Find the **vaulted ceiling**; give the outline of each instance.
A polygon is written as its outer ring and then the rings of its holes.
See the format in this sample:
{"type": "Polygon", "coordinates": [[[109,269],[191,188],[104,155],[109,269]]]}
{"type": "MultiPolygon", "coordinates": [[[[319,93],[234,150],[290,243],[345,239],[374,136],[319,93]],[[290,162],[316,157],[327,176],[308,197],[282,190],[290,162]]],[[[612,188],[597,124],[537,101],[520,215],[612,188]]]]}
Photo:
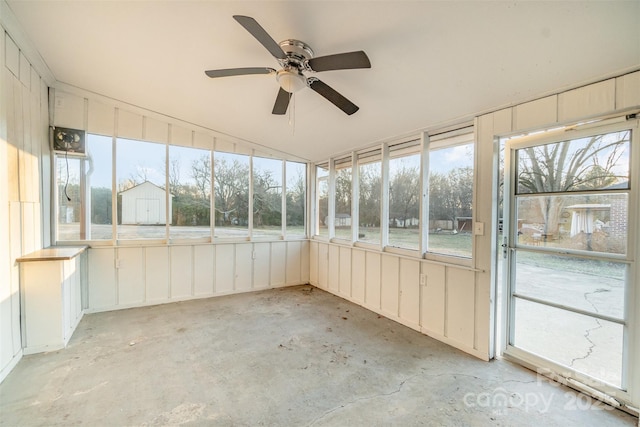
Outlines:
{"type": "Polygon", "coordinates": [[[315,161],[383,140],[471,118],[475,114],[524,101],[559,90],[640,68],[640,1],[559,1],[549,2],[527,1],[276,1],[31,1],[7,0],[9,7],[58,81],[315,161]],[[209,79],[203,70],[238,67],[279,67],[274,58],[231,16],[245,14],[256,19],[276,42],[293,37],[310,45],[317,56],[364,49],[373,65],[371,69],[321,72],[315,75],[359,106],[360,110],[349,117],[310,89],[298,93],[290,106],[290,114],[275,117],[271,112],[279,86],[272,74],[209,79]]]}

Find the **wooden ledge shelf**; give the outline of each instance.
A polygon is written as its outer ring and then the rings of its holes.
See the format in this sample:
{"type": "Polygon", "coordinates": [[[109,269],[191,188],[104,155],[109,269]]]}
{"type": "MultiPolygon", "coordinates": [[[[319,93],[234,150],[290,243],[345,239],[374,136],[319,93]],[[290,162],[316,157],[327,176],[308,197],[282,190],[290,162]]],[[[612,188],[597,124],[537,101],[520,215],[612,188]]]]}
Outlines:
{"type": "Polygon", "coordinates": [[[55,261],[70,260],[82,254],[89,246],[52,246],[31,253],[16,259],[17,262],[49,261],[55,261]]]}

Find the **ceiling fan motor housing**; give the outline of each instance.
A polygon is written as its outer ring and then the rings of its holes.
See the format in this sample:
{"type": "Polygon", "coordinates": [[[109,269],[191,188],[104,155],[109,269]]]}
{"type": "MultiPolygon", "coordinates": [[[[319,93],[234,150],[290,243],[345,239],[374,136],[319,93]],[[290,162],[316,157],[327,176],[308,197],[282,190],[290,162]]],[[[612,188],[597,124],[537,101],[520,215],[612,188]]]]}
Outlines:
{"type": "Polygon", "coordinates": [[[313,51],[308,45],[301,41],[293,39],[288,39],[278,43],[288,58],[280,60],[283,69],[276,72],[276,78],[282,89],[290,93],[295,93],[307,86],[307,80],[301,71],[310,70],[306,62],[313,57],[313,51]]]}

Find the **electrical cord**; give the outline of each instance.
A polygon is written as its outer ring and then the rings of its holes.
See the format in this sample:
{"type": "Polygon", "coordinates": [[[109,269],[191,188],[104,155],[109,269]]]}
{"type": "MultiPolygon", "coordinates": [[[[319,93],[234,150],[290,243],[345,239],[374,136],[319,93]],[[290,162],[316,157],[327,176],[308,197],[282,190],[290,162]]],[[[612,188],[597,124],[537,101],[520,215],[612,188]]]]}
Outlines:
{"type": "Polygon", "coordinates": [[[68,153],[69,152],[65,151],[66,172],[66,180],[64,188],[64,193],[68,201],[71,201],[71,199],[68,194],[67,192],[67,188],[69,181],[69,168],[68,157],[68,153]]]}

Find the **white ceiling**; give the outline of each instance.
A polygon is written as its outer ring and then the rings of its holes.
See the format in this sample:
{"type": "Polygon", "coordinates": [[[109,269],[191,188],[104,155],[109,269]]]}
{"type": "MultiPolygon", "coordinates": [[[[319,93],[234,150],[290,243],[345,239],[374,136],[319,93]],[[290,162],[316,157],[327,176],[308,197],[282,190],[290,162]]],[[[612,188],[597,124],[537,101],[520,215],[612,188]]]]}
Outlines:
{"type": "Polygon", "coordinates": [[[640,1],[583,1],[555,2],[473,1],[277,1],[29,1],[7,0],[9,6],[58,81],[107,96],[311,160],[323,160],[329,156],[419,130],[470,118],[473,114],[535,98],[548,93],[640,67],[640,1]],[[363,49],[372,62],[372,69],[323,72],[315,75],[359,106],[361,110],[349,117],[308,88],[296,95],[294,119],[270,114],[279,87],[274,76],[245,76],[211,79],[202,73],[207,69],[242,67],[277,67],[277,61],[231,16],[237,14],[254,17],[276,41],[294,37],[311,45],[317,56],[363,49]]]}

